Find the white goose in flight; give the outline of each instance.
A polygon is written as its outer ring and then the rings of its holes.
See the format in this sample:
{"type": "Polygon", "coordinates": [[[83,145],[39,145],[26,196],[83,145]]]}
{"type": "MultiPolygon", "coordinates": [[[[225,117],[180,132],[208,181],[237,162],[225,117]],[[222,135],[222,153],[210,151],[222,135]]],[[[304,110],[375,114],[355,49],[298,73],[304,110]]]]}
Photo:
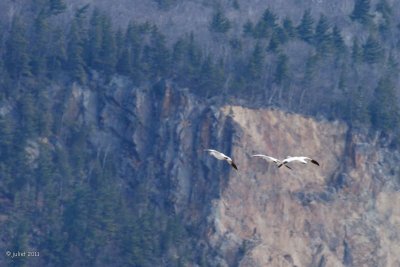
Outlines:
{"type": "MultiPolygon", "coordinates": [[[[254,154],[256,155],[252,155],[252,157],[259,157],[264,159],[268,161],[274,162],[276,165],[276,166],[280,167],[282,165],[282,161],[270,156],[265,155],[261,154],[254,154]]],[[[289,166],[286,165],[284,166],[288,168],[291,169],[289,166]]]]}
{"type": "Polygon", "coordinates": [[[296,161],[300,162],[304,164],[308,164],[306,163],[310,162],[318,166],[320,166],[320,164],[315,160],[311,158],[302,156],[292,157],[289,156],[281,162],[278,166],[279,169],[282,165],[288,166],[286,164],[291,162],[296,161]]]}
{"type": "Polygon", "coordinates": [[[228,162],[234,169],[238,170],[237,166],[236,165],[231,158],[220,152],[213,149],[205,149],[205,151],[208,151],[210,155],[211,155],[218,159],[219,160],[224,160],[228,162]]]}

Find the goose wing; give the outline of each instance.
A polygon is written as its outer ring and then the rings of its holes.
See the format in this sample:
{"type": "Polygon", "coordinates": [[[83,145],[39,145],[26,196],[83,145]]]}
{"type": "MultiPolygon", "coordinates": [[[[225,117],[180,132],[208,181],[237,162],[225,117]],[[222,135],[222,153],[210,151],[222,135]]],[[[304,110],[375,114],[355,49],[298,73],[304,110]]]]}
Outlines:
{"type": "Polygon", "coordinates": [[[222,153],[216,150],[212,149],[206,149],[204,150],[210,153],[210,155],[211,155],[220,160],[225,160],[230,159],[229,157],[222,153]]]}
{"type": "Polygon", "coordinates": [[[256,155],[252,155],[252,157],[259,157],[264,159],[268,161],[271,161],[277,163],[281,162],[277,159],[273,157],[265,155],[259,154],[254,154],[256,155]]]}

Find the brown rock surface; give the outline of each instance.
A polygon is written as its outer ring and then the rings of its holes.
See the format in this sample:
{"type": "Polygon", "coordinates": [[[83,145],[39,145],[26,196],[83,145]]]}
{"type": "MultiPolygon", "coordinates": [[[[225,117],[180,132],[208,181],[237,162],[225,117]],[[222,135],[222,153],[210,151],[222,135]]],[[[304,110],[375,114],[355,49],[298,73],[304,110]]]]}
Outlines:
{"type": "Polygon", "coordinates": [[[220,264],[230,266],[311,266],[400,266],[399,244],[400,214],[396,205],[400,197],[394,185],[382,158],[388,151],[384,148],[377,149],[378,145],[377,141],[366,143],[363,136],[351,135],[346,125],[338,122],[319,121],[299,115],[272,110],[254,110],[236,106],[222,107],[221,117],[231,116],[235,124],[236,135],[233,139],[232,157],[238,163],[239,173],[231,171],[228,184],[222,191],[222,198],[214,202],[211,217],[213,232],[208,236],[210,245],[220,253],[220,264]],[[321,166],[296,164],[292,165],[293,171],[285,168],[278,169],[272,164],[258,158],[250,158],[255,152],[282,158],[288,156],[304,155],[314,158],[320,162],[321,166]]]}

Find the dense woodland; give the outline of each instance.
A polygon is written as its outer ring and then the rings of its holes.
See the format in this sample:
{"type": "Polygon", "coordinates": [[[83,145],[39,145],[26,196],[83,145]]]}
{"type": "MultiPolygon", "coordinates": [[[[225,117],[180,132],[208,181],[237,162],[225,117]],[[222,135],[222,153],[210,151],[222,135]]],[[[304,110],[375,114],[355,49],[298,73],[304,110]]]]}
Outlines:
{"type": "MultiPolygon", "coordinates": [[[[308,9],[299,15],[299,24],[286,17],[279,17],[267,7],[262,16],[241,26],[241,32],[233,32],[233,22],[225,16],[223,8],[215,8],[208,29],[215,45],[225,47],[228,52],[223,54],[207,53],[196,40],[196,32],[184,33],[178,40],[171,40],[153,24],[132,21],[127,28],[117,28],[106,13],[86,5],[76,10],[72,19],[65,25],[53,22],[66,10],[66,0],[33,1],[31,16],[15,15],[10,25],[3,24],[0,30],[0,102],[3,108],[0,114],[0,210],[8,218],[1,221],[3,250],[26,250],[33,247],[45,255],[38,260],[41,266],[69,266],[74,263],[89,266],[99,263],[126,266],[158,266],[162,260],[174,266],[183,266],[187,260],[208,266],[202,259],[195,258],[187,242],[189,233],[178,215],[171,215],[166,211],[148,208],[148,212],[137,212],[136,206],[128,202],[114,180],[118,163],[111,158],[104,163],[95,149],[85,141],[91,130],[87,125],[76,124],[62,125],[63,98],[51,99],[47,88],[50,83],[91,85],[95,73],[100,73],[106,85],[114,74],[129,77],[137,87],[164,79],[172,80],[176,88],[187,88],[202,99],[214,98],[223,103],[233,103],[239,99],[251,107],[273,107],[319,117],[344,120],[354,129],[365,128],[380,132],[384,135],[397,136],[399,120],[398,59],[400,44],[400,24],[392,14],[391,8],[385,0],[372,7],[370,0],[356,0],[353,12],[348,15],[349,20],[360,29],[362,38],[354,37],[350,44],[345,42],[341,28],[333,23],[323,14],[315,18],[308,9]],[[26,147],[35,146],[34,139],[39,141],[39,159],[33,167],[26,153],[26,147]],[[49,145],[48,140],[56,137],[61,142],[57,147],[49,145]],[[11,106],[12,112],[4,112],[11,106]]],[[[143,205],[142,196],[146,194],[145,181],[136,193],[137,205],[143,205]]],[[[162,9],[176,2],[157,0],[162,9]]],[[[24,266],[28,258],[14,260],[15,266],[24,266]]],[[[240,9],[239,4],[233,0],[233,8],[240,9]]]]}

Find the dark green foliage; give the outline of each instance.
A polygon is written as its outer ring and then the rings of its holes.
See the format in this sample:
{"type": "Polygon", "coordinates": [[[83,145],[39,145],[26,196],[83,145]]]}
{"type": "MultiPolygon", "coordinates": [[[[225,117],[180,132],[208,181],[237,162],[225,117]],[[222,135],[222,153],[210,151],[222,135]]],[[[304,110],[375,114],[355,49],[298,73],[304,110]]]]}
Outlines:
{"type": "Polygon", "coordinates": [[[46,93],[44,91],[40,91],[37,101],[38,110],[40,110],[39,114],[38,115],[38,123],[37,128],[38,126],[38,132],[39,136],[44,137],[49,137],[51,134],[51,128],[53,121],[53,119],[51,109],[51,104],[46,93]]]}
{"type": "Polygon", "coordinates": [[[362,48],[360,46],[357,38],[356,37],[353,41],[352,52],[351,56],[354,63],[358,63],[361,62],[363,53],[362,52],[362,48]]]}
{"type": "Polygon", "coordinates": [[[317,62],[318,58],[316,55],[310,55],[307,59],[305,65],[304,75],[303,82],[305,86],[305,87],[309,87],[313,80],[315,75],[317,62]]]}
{"type": "Polygon", "coordinates": [[[282,85],[289,77],[289,76],[288,57],[284,54],[280,54],[278,58],[278,60],[276,69],[274,77],[274,82],[278,84],[278,85],[282,85]]]}
{"type": "Polygon", "coordinates": [[[155,26],[151,33],[150,42],[145,48],[144,53],[144,59],[148,66],[147,72],[155,77],[160,76],[166,75],[167,71],[169,70],[170,64],[170,53],[166,45],[165,37],[160,33],[155,26]]]}
{"type": "Polygon", "coordinates": [[[376,63],[382,60],[383,54],[384,56],[384,51],[381,45],[377,39],[371,35],[370,35],[365,43],[362,48],[363,54],[363,60],[368,63],[373,64],[371,63],[376,63]]]}
{"type": "Polygon", "coordinates": [[[33,93],[27,92],[20,98],[18,104],[20,112],[20,121],[19,119],[20,126],[25,138],[32,137],[38,133],[38,127],[37,120],[38,110],[36,109],[35,100],[32,94],[33,93]]]}
{"type": "Polygon", "coordinates": [[[277,26],[277,17],[268,7],[264,12],[262,17],[255,26],[253,31],[253,35],[254,37],[259,39],[263,38],[267,38],[270,36],[277,26]]]}
{"type": "Polygon", "coordinates": [[[351,19],[355,21],[359,21],[361,23],[366,25],[370,23],[372,18],[371,14],[370,13],[370,0],[355,0],[355,3],[354,8],[351,15],[350,16],[351,19]]]}
{"type": "Polygon", "coordinates": [[[50,9],[50,13],[53,15],[57,15],[64,12],[66,9],[66,5],[63,0],[49,0],[50,9]]]}
{"type": "Polygon", "coordinates": [[[240,5],[238,1],[239,0],[233,0],[232,5],[233,8],[237,10],[241,9],[240,8],[240,5]]]}
{"type": "Polygon", "coordinates": [[[157,6],[161,9],[167,9],[173,6],[177,1],[178,0],[153,0],[159,5],[157,6]]]}
{"type": "Polygon", "coordinates": [[[5,66],[11,78],[17,79],[23,76],[30,75],[30,69],[28,64],[30,59],[29,58],[29,54],[27,48],[28,43],[25,30],[25,25],[18,16],[15,16],[12,23],[10,33],[8,38],[6,42],[6,48],[4,60],[5,66]]]}
{"type": "Polygon", "coordinates": [[[85,68],[86,64],[83,58],[83,38],[81,30],[79,21],[75,20],[72,24],[69,35],[69,41],[67,50],[68,62],[68,68],[70,72],[73,79],[81,83],[85,83],[87,78],[85,68]]]}
{"type": "Polygon", "coordinates": [[[262,74],[264,65],[264,60],[265,56],[260,44],[258,43],[257,43],[254,48],[248,64],[247,67],[247,78],[251,81],[255,80],[260,78],[262,74]]]}
{"type": "Polygon", "coordinates": [[[47,62],[48,68],[48,74],[52,77],[60,73],[60,72],[64,67],[65,66],[68,59],[67,56],[67,43],[66,38],[64,32],[60,29],[55,29],[53,32],[51,40],[53,40],[54,46],[52,46],[47,50],[48,56],[48,64],[47,62]]]}
{"type": "Polygon", "coordinates": [[[231,24],[228,18],[223,14],[222,10],[218,9],[214,14],[211,21],[210,26],[210,30],[214,32],[220,33],[224,33],[228,32],[231,27],[231,24]]]}
{"type": "Polygon", "coordinates": [[[291,38],[295,37],[296,33],[296,30],[294,26],[292,20],[291,22],[290,18],[286,17],[283,21],[283,27],[287,36],[291,38]]]}
{"type": "Polygon", "coordinates": [[[358,85],[358,87],[354,89],[350,92],[350,96],[348,100],[348,105],[350,118],[349,118],[353,125],[368,125],[370,119],[368,110],[369,104],[367,101],[366,93],[364,92],[362,87],[358,85]]]}
{"type": "Polygon", "coordinates": [[[200,72],[200,75],[201,79],[200,79],[198,84],[199,88],[204,95],[213,95],[218,94],[218,91],[221,90],[222,85],[224,78],[223,64],[214,64],[211,58],[212,57],[206,57],[206,58],[202,64],[200,72]]]}
{"type": "Polygon", "coordinates": [[[311,15],[311,12],[308,8],[303,14],[300,24],[297,27],[297,32],[300,38],[305,41],[307,42],[311,42],[313,38],[314,34],[314,27],[313,29],[314,20],[311,15]]]}
{"type": "Polygon", "coordinates": [[[314,40],[318,54],[325,55],[330,53],[331,49],[331,42],[332,38],[330,30],[330,27],[327,19],[325,15],[321,15],[316,27],[315,32],[314,40]]]}
{"type": "Polygon", "coordinates": [[[376,11],[380,13],[382,17],[378,25],[380,33],[386,38],[390,36],[390,30],[392,26],[393,21],[392,20],[392,9],[386,0],[381,0],[377,3],[376,7],[376,11]]]}
{"type": "Polygon", "coordinates": [[[5,117],[1,116],[0,119],[0,161],[4,162],[6,159],[10,157],[11,153],[13,137],[13,130],[12,123],[9,117],[7,116],[5,117]]]}
{"type": "Polygon", "coordinates": [[[271,37],[269,42],[268,49],[270,51],[275,52],[277,51],[280,44],[280,41],[277,34],[274,33],[271,37]]]}
{"type": "Polygon", "coordinates": [[[102,71],[105,75],[107,77],[114,73],[117,62],[117,50],[114,32],[112,31],[110,18],[105,15],[101,14],[99,10],[95,9],[92,14],[90,22],[90,27],[88,33],[88,39],[86,43],[85,51],[86,61],[89,67],[102,71]]]}
{"type": "Polygon", "coordinates": [[[142,55],[142,41],[144,32],[148,31],[146,24],[140,25],[134,23],[130,23],[126,31],[125,38],[125,43],[123,53],[118,60],[118,68],[122,69],[127,74],[129,73],[135,82],[139,82],[141,78],[141,72],[142,68],[141,64],[140,59],[142,55]],[[129,58],[121,58],[126,55],[129,58]]]}
{"type": "Polygon", "coordinates": [[[233,49],[231,50],[241,51],[243,47],[242,42],[240,39],[236,38],[232,38],[233,39],[230,39],[229,43],[231,48],[233,49]]]}
{"type": "Polygon", "coordinates": [[[341,54],[345,52],[346,51],[346,47],[342,36],[340,31],[336,24],[333,28],[332,33],[332,45],[334,50],[337,54],[341,54]]]}
{"type": "Polygon", "coordinates": [[[48,24],[47,16],[44,12],[40,12],[35,20],[34,29],[34,41],[36,45],[32,49],[30,66],[31,64],[31,70],[34,75],[39,76],[47,73],[47,56],[49,44],[50,34],[50,28],[48,24]]]}
{"type": "Polygon", "coordinates": [[[87,65],[94,68],[99,68],[100,60],[100,52],[102,44],[102,39],[103,35],[102,28],[102,18],[99,10],[96,8],[93,12],[90,21],[90,26],[88,32],[88,39],[85,53],[87,65]]]}
{"type": "Polygon", "coordinates": [[[243,34],[245,37],[249,37],[253,36],[254,27],[253,23],[249,20],[247,20],[245,24],[243,26],[243,34]]]}
{"type": "Polygon", "coordinates": [[[377,87],[374,92],[374,96],[369,108],[371,116],[371,121],[373,126],[386,132],[394,132],[397,128],[399,124],[399,108],[395,91],[395,87],[392,81],[389,76],[385,76],[380,79],[377,87]]]}
{"type": "Polygon", "coordinates": [[[102,16],[101,24],[102,30],[102,40],[100,49],[99,53],[100,65],[100,69],[108,76],[114,73],[117,60],[117,54],[115,41],[115,37],[111,27],[111,23],[110,18],[106,16],[102,16]]]}

